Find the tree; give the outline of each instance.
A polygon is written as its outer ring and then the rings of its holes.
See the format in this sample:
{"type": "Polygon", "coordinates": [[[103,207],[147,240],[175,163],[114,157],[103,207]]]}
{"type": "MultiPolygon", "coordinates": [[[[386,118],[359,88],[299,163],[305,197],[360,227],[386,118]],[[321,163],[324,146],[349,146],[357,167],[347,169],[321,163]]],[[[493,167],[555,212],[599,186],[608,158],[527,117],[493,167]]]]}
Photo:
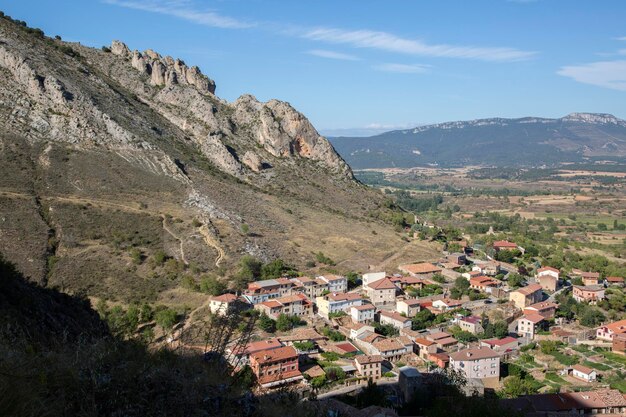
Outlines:
{"type": "Polygon", "coordinates": [[[288,315],[284,314],[280,314],[277,319],[276,322],[276,329],[279,331],[286,331],[290,330],[294,327],[292,321],[288,315]]]}
{"type": "Polygon", "coordinates": [[[260,277],[261,274],[262,262],[252,256],[248,255],[243,255],[239,262],[239,268],[237,272],[234,277],[238,287],[243,288],[250,282],[260,277]]]}
{"type": "Polygon", "coordinates": [[[185,275],[181,280],[181,286],[186,289],[190,291],[197,291],[199,287],[195,280],[192,276],[188,275],[185,275]]]}
{"type": "Polygon", "coordinates": [[[458,289],[462,294],[466,292],[468,289],[470,285],[469,280],[461,276],[458,276],[455,281],[454,288],[458,289]]]}
{"type": "Polygon", "coordinates": [[[287,275],[293,275],[297,272],[293,268],[288,265],[281,259],[276,259],[261,266],[261,279],[272,279],[281,277],[287,275]]]}
{"type": "Polygon", "coordinates": [[[220,281],[215,276],[211,275],[205,275],[201,278],[199,288],[201,292],[214,296],[220,295],[224,293],[226,289],[226,285],[220,281]]]}
{"type": "Polygon", "coordinates": [[[598,325],[605,320],[604,314],[598,310],[594,308],[589,308],[584,312],[580,318],[580,324],[587,327],[594,327],[598,325]]]}
{"type": "Polygon", "coordinates": [[[356,272],[352,271],[345,275],[348,282],[348,288],[351,289],[356,288],[359,284],[359,276],[356,272]]]}
{"type": "Polygon", "coordinates": [[[259,328],[266,332],[271,333],[275,332],[276,330],[276,322],[272,319],[271,319],[267,314],[263,313],[259,316],[257,323],[259,328]]]}
{"type": "Polygon", "coordinates": [[[507,278],[507,282],[510,287],[514,288],[518,288],[522,286],[524,282],[524,278],[519,274],[517,273],[510,273],[507,278]]]}
{"type": "Polygon", "coordinates": [[[171,329],[178,321],[178,314],[173,309],[166,308],[156,312],[155,316],[155,320],[158,325],[164,329],[167,330],[171,329]]]}
{"type": "Polygon", "coordinates": [[[430,310],[426,309],[420,311],[413,317],[412,322],[412,330],[421,330],[427,328],[436,317],[430,310]]]}
{"type": "Polygon", "coordinates": [[[445,277],[441,274],[437,273],[432,276],[432,278],[433,280],[440,283],[444,283],[446,282],[445,277]]]}
{"type": "Polygon", "coordinates": [[[518,250],[501,250],[496,253],[495,258],[497,260],[502,262],[511,263],[513,262],[515,258],[520,256],[521,252],[518,250]]]}
{"type": "Polygon", "coordinates": [[[329,367],[323,368],[326,375],[326,379],[329,381],[336,381],[345,379],[345,371],[341,368],[337,366],[333,366],[329,367]]]}
{"type": "Polygon", "coordinates": [[[519,376],[513,375],[505,378],[502,390],[501,389],[500,395],[509,398],[516,398],[523,395],[528,395],[535,394],[537,390],[534,385],[529,380],[520,378],[519,376]]]}
{"type": "Polygon", "coordinates": [[[167,254],[162,250],[157,250],[153,255],[153,260],[154,264],[158,266],[162,266],[165,262],[167,259],[167,254]]]}

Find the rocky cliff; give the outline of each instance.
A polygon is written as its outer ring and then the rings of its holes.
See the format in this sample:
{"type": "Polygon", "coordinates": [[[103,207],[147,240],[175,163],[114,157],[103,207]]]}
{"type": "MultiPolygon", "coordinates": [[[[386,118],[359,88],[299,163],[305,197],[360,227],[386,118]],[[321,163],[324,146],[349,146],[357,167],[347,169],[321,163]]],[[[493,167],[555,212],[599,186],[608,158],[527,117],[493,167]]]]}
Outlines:
{"type": "Polygon", "coordinates": [[[247,94],[230,103],[216,96],[216,83],[195,67],[151,50],[134,52],[119,40],[101,50],[50,38],[5,17],[0,19],[0,249],[29,278],[66,290],[121,299],[156,298],[175,289],[184,274],[196,278],[210,270],[229,278],[240,256],[249,253],[266,261],[279,256],[299,267],[311,261],[313,252],[328,251],[347,267],[363,267],[403,243],[383,221],[391,215],[381,195],[356,182],[348,165],[302,114],[285,102],[274,100],[264,103],[247,94]],[[174,262],[160,266],[148,261],[161,250],[174,262]],[[375,232],[382,243],[368,241],[375,232]]]}

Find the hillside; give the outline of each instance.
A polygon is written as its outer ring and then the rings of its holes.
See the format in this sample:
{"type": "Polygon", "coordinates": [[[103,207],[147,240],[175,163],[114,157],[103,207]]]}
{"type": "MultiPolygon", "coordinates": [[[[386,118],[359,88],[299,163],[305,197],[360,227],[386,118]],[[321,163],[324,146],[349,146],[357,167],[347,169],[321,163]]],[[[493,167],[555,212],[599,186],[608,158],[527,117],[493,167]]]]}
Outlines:
{"type": "Polygon", "coordinates": [[[354,169],[425,166],[434,165],[445,167],[474,165],[515,166],[529,166],[552,165],[567,162],[579,162],[605,159],[625,161],[626,157],[626,121],[607,114],[574,113],[558,119],[550,119],[530,117],[515,119],[498,118],[453,122],[418,127],[414,129],[393,131],[370,137],[339,137],[331,139],[334,147],[354,169]]]}
{"type": "Polygon", "coordinates": [[[197,68],[153,51],[132,51],[123,43],[114,41],[110,48],[95,49],[46,37],[42,33],[4,16],[0,24],[0,250],[28,279],[67,291],[118,300],[173,298],[184,274],[197,278],[205,272],[218,273],[228,280],[241,256],[248,254],[265,261],[279,257],[301,269],[320,251],[331,254],[339,268],[364,268],[385,258],[405,244],[387,222],[395,209],[386,207],[383,196],[354,180],[350,168],[303,115],[284,102],[273,100],[263,104],[248,94],[229,104],[215,95],[216,84],[197,68]]]}

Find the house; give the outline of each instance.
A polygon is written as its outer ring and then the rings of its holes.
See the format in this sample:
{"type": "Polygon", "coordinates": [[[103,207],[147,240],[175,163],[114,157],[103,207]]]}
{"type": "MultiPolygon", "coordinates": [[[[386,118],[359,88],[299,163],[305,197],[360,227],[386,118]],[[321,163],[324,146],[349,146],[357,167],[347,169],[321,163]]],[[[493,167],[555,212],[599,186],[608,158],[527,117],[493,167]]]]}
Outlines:
{"type": "Polygon", "coordinates": [[[425,338],[416,338],[413,340],[416,352],[415,352],[418,356],[424,360],[429,360],[429,356],[434,353],[437,353],[437,344],[433,341],[429,340],[425,338]]]}
{"type": "Polygon", "coordinates": [[[498,338],[486,339],[480,341],[480,346],[484,346],[490,348],[496,352],[500,353],[504,353],[517,350],[520,344],[516,338],[510,336],[506,336],[506,337],[499,339],[498,338]]]}
{"type": "Polygon", "coordinates": [[[500,404],[514,412],[536,417],[567,416],[573,415],[584,416],[607,415],[615,417],[625,415],[626,411],[626,397],[617,390],[605,388],[600,390],[577,392],[566,392],[554,394],[544,394],[530,395],[508,400],[501,400],[500,404]]]}
{"type": "Polygon", "coordinates": [[[617,286],[624,287],[624,279],[625,278],[612,276],[613,277],[608,277],[606,278],[606,282],[608,286],[617,286]]]}
{"type": "Polygon", "coordinates": [[[380,311],[379,316],[379,321],[381,325],[390,325],[399,330],[403,328],[410,328],[412,323],[411,319],[396,312],[390,311],[380,311]]]}
{"type": "Polygon", "coordinates": [[[309,327],[296,329],[288,335],[282,336],[277,337],[278,340],[285,345],[292,345],[296,343],[312,342],[316,344],[320,343],[327,339],[326,337],[320,334],[313,328],[309,327]]]}
{"type": "Polygon", "coordinates": [[[621,333],[619,334],[615,334],[612,341],[612,352],[622,354],[626,354],[626,333],[621,333]]]}
{"type": "Polygon", "coordinates": [[[486,261],[484,262],[476,262],[472,267],[472,272],[478,272],[477,276],[478,275],[494,276],[498,275],[501,271],[501,263],[496,261],[486,261]]]}
{"type": "Polygon", "coordinates": [[[212,314],[221,315],[226,315],[233,311],[235,311],[240,303],[236,295],[227,293],[218,296],[214,296],[210,298],[209,308],[212,314]]]}
{"type": "Polygon", "coordinates": [[[622,320],[600,326],[596,331],[596,335],[597,339],[608,341],[612,341],[615,335],[620,334],[626,334],[626,319],[622,320]]]}
{"type": "Polygon", "coordinates": [[[404,290],[410,286],[418,289],[423,288],[426,283],[423,279],[411,276],[393,275],[395,276],[389,277],[390,281],[394,283],[399,289],[404,290]]]}
{"type": "Polygon", "coordinates": [[[584,286],[594,286],[599,284],[600,274],[601,273],[595,272],[582,272],[581,275],[582,281],[584,286]]]}
{"type": "Polygon", "coordinates": [[[441,268],[436,266],[431,263],[419,263],[415,264],[400,265],[399,269],[403,272],[415,277],[422,278],[432,278],[434,274],[438,274],[442,272],[441,268]]]}
{"type": "Polygon", "coordinates": [[[328,283],[328,290],[332,293],[338,293],[347,291],[348,287],[347,283],[347,279],[345,276],[333,275],[327,275],[316,277],[324,282],[328,283]]]}
{"type": "Polygon", "coordinates": [[[363,305],[358,305],[350,307],[350,315],[354,323],[368,323],[374,320],[375,310],[376,312],[376,307],[372,304],[361,304],[363,305]]]}
{"type": "Polygon", "coordinates": [[[556,313],[557,307],[558,309],[558,304],[550,301],[544,301],[542,302],[536,303],[528,306],[523,309],[524,314],[531,313],[536,313],[542,316],[547,319],[554,317],[556,313]]]}
{"type": "Polygon", "coordinates": [[[294,285],[289,279],[283,278],[257,281],[249,283],[247,289],[243,291],[243,296],[250,304],[257,304],[268,300],[274,298],[290,295],[292,288],[294,285]]]}
{"type": "Polygon", "coordinates": [[[277,319],[282,314],[290,316],[310,316],[313,312],[313,304],[304,294],[299,293],[290,295],[268,300],[255,305],[254,308],[269,316],[270,318],[277,319]]]}
{"type": "Polygon", "coordinates": [[[457,323],[462,330],[467,331],[474,334],[482,333],[484,330],[482,326],[482,318],[475,316],[470,316],[459,319],[457,323]]]}
{"type": "Polygon", "coordinates": [[[572,365],[572,376],[587,382],[591,382],[597,379],[597,374],[595,370],[591,368],[578,364],[572,365]]]}
{"type": "Polygon", "coordinates": [[[420,301],[416,299],[401,299],[396,302],[396,312],[403,314],[407,317],[412,317],[416,315],[421,309],[420,305],[420,301]]]}
{"type": "Polygon", "coordinates": [[[259,352],[279,348],[284,346],[282,342],[276,338],[275,339],[271,339],[252,342],[248,343],[246,346],[233,349],[235,350],[230,351],[232,359],[231,362],[235,367],[239,365],[244,365],[249,364],[249,359],[250,355],[259,352]]]}
{"type": "Polygon", "coordinates": [[[363,323],[354,323],[350,328],[350,336],[349,336],[351,340],[359,339],[363,337],[368,335],[375,334],[375,328],[370,325],[363,323]]]}
{"type": "Polygon", "coordinates": [[[330,293],[316,298],[316,303],[318,310],[318,314],[324,318],[329,319],[329,315],[341,312],[348,312],[351,307],[362,305],[363,301],[359,294],[351,293],[330,293]]]}
{"type": "Polygon", "coordinates": [[[382,377],[382,367],[383,357],[379,355],[357,355],[354,359],[354,364],[359,375],[365,377],[371,378],[375,380],[382,377]]]}
{"type": "Polygon", "coordinates": [[[500,240],[502,241],[497,241],[493,242],[493,247],[496,252],[498,252],[502,250],[516,250],[520,247],[515,243],[504,240],[500,240]]]}
{"type": "Polygon", "coordinates": [[[447,262],[452,263],[458,265],[464,265],[467,263],[467,259],[465,254],[463,253],[451,253],[446,256],[446,258],[447,262]]]}
{"type": "Polygon", "coordinates": [[[412,349],[409,349],[405,344],[401,342],[396,338],[390,338],[388,339],[383,339],[375,341],[372,345],[373,349],[376,354],[380,355],[385,359],[393,362],[399,360],[404,354],[412,353],[412,349]]]}
{"type": "Polygon", "coordinates": [[[492,289],[497,287],[501,285],[499,281],[493,279],[483,275],[478,276],[470,278],[470,288],[475,289],[481,292],[490,293],[492,289]]]}
{"type": "Polygon", "coordinates": [[[377,281],[386,277],[386,272],[373,272],[369,273],[366,273],[362,275],[362,284],[364,288],[367,285],[371,282],[377,281]]]}
{"type": "Polygon", "coordinates": [[[293,291],[302,293],[312,300],[321,295],[326,291],[328,291],[328,283],[320,279],[313,279],[309,277],[299,277],[295,278],[291,278],[290,280],[293,284],[293,291]]]}
{"type": "Polygon", "coordinates": [[[433,353],[429,356],[428,360],[433,363],[439,368],[444,369],[448,367],[450,360],[450,355],[444,352],[436,352],[438,353],[433,353]]]}
{"type": "Polygon", "coordinates": [[[537,313],[530,312],[532,313],[525,314],[517,320],[517,332],[520,336],[529,338],[530,340],[534,339],[536,333],[541,329],[542,324],[546,319],[541,315],[537,313]]]}
{"type": "Polygon", "coordinates": [[[595,304],[599,301],[605,299],[605,290],[604,286],[600,285],[585,286],[581,286],[573,285],[573,297],[576,301],[581,302],[587,302],[590,304],[595,304]]]}
{"type": "Polygon", "coordinates": [[[557,290],[560,274],[560,270],[552,267],[547,266],[538,269],[536,275],[536,279],[543,289],[549,291],[553,292],[557,290]]]}
{"type": "Polygon", "coordinates": [[[463,302],[459,300],[455,300],[448,298],[441,298],[443,299],[434,300],[432,303],[432,307],[440,311],[447,311],[452,310],[456,308],[460,308],[463,304],[463,302]]]}
{"type": "Polygon", "coordinates": [[[467,379],[474,378],[481,379],[486,386],[491,387],[497,386],[499,378],[500,366],[500,354],[488,347],[480,347],[464,349],[450,354],[450,368],[463,373],[467,379]]]}
{"type": "Polygon", "coordinates": [[[371,282],[366,286],[364,288],[368,297],[369,297],[371,303],[377,306],[382,305],[395,304],[395,299],[397,287],[389,278],[385,277],[385,278],[372,282],[371,282]]]}
{"type": "Polygon", "coordinates": [[[417,391],[422,389],[424,383],[422,375],[415,367],[404,366],[399,368],[398,385],[403,396],[404,402],[410,402],[414,397],[417,391]]]}
{"type": "Polygon", "coordinates": [[[543,295],[542,289],[541,285],[537,284],[531,284],[509,293],[509,298],[519,309],[523,309],[528,306],[542,301],[543,295]]]}
{"type": "Polygon", "coordinates": [[[444,350],[449,349],[457,345],[458,341],[447,332],[439,331],[440,332],[435,332],[426,335],[426,338],[434,342],[438,348],[444,350]]]}
{"type": "Polygon", "coordinates": [[[295,348],[291,346],[287,346],[269,350],[261,351],[250,355],[250,367],[256,376],[259,383],[263,388],[268,388],[302,380],[303,378],[298,366],[298,354],[295,348]]]}

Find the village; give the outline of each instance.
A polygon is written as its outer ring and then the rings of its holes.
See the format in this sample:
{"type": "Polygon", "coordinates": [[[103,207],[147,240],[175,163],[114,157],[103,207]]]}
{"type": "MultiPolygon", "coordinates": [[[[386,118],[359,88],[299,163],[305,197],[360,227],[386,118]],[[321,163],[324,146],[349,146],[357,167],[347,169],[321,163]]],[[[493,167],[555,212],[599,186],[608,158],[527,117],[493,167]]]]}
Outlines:
{"type": "MultiPolygon", "coordinates": [[[[573,305],[595,305],[605,299],[608,291],[624,288],[624,277],[603,277],[595,271],[571,270],[567,275],[548,265],[539,265],[521,277],[517,266],[489,256],[477,255],[467,241],[461,240],[445,249],[440,259],[398,266],[396,271],[367,271],[357,281],[338,275],[287,277],[251,282],[241,294],[227,293],[210,298],[211,314],[255,314],[258,325],[253,337],[245,346],[232,347],[227,357],[233,369],[250,368],[256,378],[258,390],[271,391],[287,387],[303,396],[338,402],[332,398],[354,395],[370,384],[378,385],[395,405],[408,404],[428,383],[430,376],[443,372],[451,372],[461,377],[465,394],[483,396],[498,393],[507,407],[520,412],[534,412],[538,415],[573,410],[581,414],[606,414],[623,415],[626,411],[624,379],[626,368],[626,320],[594,322],[587,317],[575,317],[573,305]]],[[[525,250],[512,241],[494,241],[490,252],[511,251],[522,254],[525,250]]],[[[379,408],[382,416],[396,416],[392,409],[379,408]]],[[[344,410],[348,405],[340,403],[345,415],[361,415],[344,410]]]]}

